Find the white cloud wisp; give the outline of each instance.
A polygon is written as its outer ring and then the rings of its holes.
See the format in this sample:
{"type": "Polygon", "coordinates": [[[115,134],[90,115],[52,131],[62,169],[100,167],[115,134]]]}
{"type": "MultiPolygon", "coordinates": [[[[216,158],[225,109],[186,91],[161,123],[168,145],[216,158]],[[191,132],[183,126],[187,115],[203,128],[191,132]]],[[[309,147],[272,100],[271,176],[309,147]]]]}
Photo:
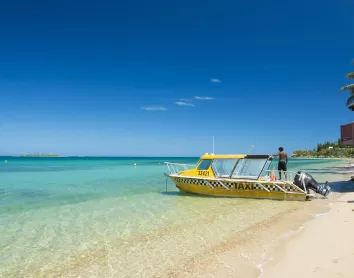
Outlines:
{"type": "Polygon", "coordinates": [[[183,101],[179,101],[174,103],[177,105],[182,106],[196,106],[194,104],[183,101]]]}
{"type": "Polygon", "coordinates": [[[193,97],[198,100],[213,100],[216,98],[210,97],[197,96],[193,97]]]}
{"type": "Polygon", "coordinates": [[[148,111],[166,111],[167,109],[165,107],[161,106],[149,106],[141,108],[141,109],[148,111]]]}
{"type": "Polygon", "coordinates": [[[211,82],[214,83],[221,83],[221,80],[216,78],[211,78],[211,82]]]}

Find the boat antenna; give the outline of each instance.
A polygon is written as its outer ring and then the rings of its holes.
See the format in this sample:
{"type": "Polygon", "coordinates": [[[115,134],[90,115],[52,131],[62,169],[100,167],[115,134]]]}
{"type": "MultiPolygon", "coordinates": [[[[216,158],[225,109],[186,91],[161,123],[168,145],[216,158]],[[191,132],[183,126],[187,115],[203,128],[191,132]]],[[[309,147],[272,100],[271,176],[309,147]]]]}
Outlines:
{"type": "Polygon", "coordinates": [[[254,146],[255,145],[252,145],[248,153],[248,156],[250,154],[254,146]]]}
{"type": "Polygon", "coordinates": [[[212,152],[214,155],[214,135],[212,138],[213,150],[213,152],[212,152]]]}

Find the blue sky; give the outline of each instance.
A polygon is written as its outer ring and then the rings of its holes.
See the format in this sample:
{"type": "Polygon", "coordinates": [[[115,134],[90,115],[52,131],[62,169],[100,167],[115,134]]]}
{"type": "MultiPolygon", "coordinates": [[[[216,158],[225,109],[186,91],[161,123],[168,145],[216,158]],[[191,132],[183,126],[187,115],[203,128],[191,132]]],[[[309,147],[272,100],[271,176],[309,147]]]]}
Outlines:
{"type": "Polygon", "coordinates": [[[354,57],[354,25],[352,21],[354,2],[350,0],[330,1],[179,1],[9,1],[0,3],[0,154],[18,154],[36,152],[55,152],[64,155],[95,155],[198,156],[211,150],[212,135],[215,135],[215,153],[245,153],[255,144],[253,153],[274,153],[281,144],[289,153],[295,149],[315,147],[317,142],[339,138],[339,126],[353,121],[353,113],[344,106],[349,93],[337,93],[339,87],[351,83],[343,76],[354,68],[351,62],[354,57]]]}

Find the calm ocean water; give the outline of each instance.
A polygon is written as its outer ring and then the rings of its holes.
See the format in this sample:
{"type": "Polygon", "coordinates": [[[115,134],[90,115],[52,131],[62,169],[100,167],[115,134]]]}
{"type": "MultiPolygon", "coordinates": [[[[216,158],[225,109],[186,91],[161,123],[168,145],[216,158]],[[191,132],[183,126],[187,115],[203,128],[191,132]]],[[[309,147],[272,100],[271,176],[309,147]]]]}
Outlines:
{"type": "MultiPolygon", "coordinates": [[[[9,277],[50,277],[54,276],[129,277],[153,276],[184,262],[213,245],[226,240],[230,233],[246,228],[287,209],[305,205],[299,202],[284,202],[265,200],[202,197],[180,194],[170,180],[168,184],[168,193],[165,192],[165,161],[193,164],[197,162],[197,158],[30,158],[0,157],[0,276],[9,277]]],[[[320,182],[336,179],[336,172],[344,161],[332,160],[305,160],[295,159],[289,161],[289,170],[304,170],[310,172],[320,182]]]]}

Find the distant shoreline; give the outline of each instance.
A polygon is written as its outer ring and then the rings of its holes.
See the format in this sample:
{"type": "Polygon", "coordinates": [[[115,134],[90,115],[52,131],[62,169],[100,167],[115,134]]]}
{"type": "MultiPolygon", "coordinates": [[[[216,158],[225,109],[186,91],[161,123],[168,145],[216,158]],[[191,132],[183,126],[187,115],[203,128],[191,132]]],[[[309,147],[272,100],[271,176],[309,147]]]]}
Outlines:
{"type": "Polygon", "coordinates": [[[291,159],[319,159],[317,160],[326,159],[341,160],[354,159],[351,157],[291,157],[291,159]]]}
{"type": "Polygon", "coordinates": [[[18,157],[62,157],[59,155],[21,155],[18,157]]]}

